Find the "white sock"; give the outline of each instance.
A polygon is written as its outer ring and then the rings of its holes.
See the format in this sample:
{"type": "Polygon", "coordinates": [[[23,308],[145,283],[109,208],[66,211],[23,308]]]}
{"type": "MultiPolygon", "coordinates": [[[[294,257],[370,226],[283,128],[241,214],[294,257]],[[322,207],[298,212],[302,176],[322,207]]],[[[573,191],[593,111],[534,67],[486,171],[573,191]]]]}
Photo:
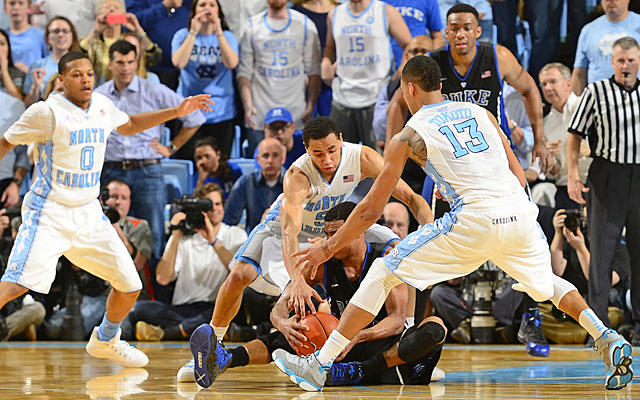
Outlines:
{"type": "Polygon", "coordinates": [[[210,323],[210,325],[213,329],[215,334],[219,341],[223,341],[224,335],[225,335],[227,330],[228,330],[228,326],[222,327],[217,327],[210,323]]]}
{"type": "Polygon", "coordinates": [[[407,328],[407,329],[413,326],[414,326],[415,322],[415,317],[406,317],[405,322],[405,328],[407,328]]]}
{"type": "Polygon", "coordinates": [[[316,357],[320,364],[323,365],[331,364],[335,359],[350,342],[350,340],[346,338],[335,329],[330,335],[324,345],[321,349],[317,357],[316,357]]]}
{"type": "Polygon", "coordinates": [[[580,312],[579,319],[579,324],[588,331],[588,332],[595,340],[601,337],[603,332],[607,330],[607,329],[599,318],[595,314],[592,309],[588,308],[580,312]]]}

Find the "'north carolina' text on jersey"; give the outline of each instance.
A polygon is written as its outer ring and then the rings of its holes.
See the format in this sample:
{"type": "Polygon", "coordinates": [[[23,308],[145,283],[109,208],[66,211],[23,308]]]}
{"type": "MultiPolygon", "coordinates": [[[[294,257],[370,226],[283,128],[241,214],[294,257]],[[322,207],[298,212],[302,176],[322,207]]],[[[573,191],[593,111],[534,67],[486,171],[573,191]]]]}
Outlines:
{"type": "Polygon", "coordinates": [[[426,145],[427,155],[425,170],[432,178],[445,199],[450,203],[452,210],[464,204],[471,204],[478,201],[502,198],[522,193],[523,189],[518,180],[508,167],[507,156],[499,132],[488,116],[487,110],[470,103],[454,102],[448,101],[423,107],[406,123],[422,137],[426,145]]]}
{"type": "Polygon", "coordinates": [[[95,199],[99,196],[100,179],[104,158],[107,138],[114,129],[128,121],[128,115],[117,109],[109,99],[102,95],[93,93],[89,110],[84,110],[71,102],[61,94],[50,96],[46,101],[33,104],[5,134],[6,139],[13,144],[25,144],[36,143],[36,175],[29,194],[39,196],[67,206],[81,206],[95,199]]]}
{"type": "Polygon", "coordinates": [[[510,133],[507,120],[504,116],[504,106],[502,98],[502,82],[499,74],[497,57],[495,47],[489,43],[477,42],[476,47],[476,55],[469,69],[464,77],[460,76],[454,67],[450,52],[450,45],[431,52],[430,56],[438,62],[442,76],[442,94],[445,99],[458,102],[468,102],[476,104],[490,111],[496,118],[505,133],[510,137],[510,133]]]}
{"type": "Polygon", "coordinates": [[[389,79],[392,67],[392,51],[385,10],[386,3],[378,0],[372,0],[364,12],[358,15],[352,14],[348,8],[349,2],[345,2],[334,9],[333,19],[331,28],[335,43],[337,68],[335,77],[332,83],[333,97],[336,102],[346,107],[353,108],[360,108],[369,106],[375,103],[381,87],[385,85],[389,79]]]}

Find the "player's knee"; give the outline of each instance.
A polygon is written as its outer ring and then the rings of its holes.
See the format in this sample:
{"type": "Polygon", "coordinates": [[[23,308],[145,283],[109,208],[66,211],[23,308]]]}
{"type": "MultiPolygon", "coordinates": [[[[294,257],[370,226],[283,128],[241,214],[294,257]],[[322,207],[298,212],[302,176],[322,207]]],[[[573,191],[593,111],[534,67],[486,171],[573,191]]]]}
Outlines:
{"type": "Polygon", "coordinates": [[[242,261],[236,261],[234,266],[226,280],[226,284],[229,289],[242,290],[251,284],[255,280],[257,276],[257,272],[254,267],[247,263],[242,261]]]}
{"type": "MultiPolygon", "coordinates": [[[[429,322],[432,322],[437,324],[441,326],[444,330],[444,336],[445,338],[447,333],[447,329],[445,324],[443,320],[439,317],[435,316],[429,316],[424,319],[420,324],[420,326],[429,322]]],[[[443,339],[444,342],[444,337],[443,339]]]]}
{"type": "Polygon", "coordinates": [[[398,344],[398,357],[407,363],[415,362],[422,359],[430,355],[441,346],[446,336],[446,332],[444,325],[434,320],[423,322],[418,328],[413,327],[407,330],[407,331],[398,344]]]}
{"type": "Polygon", "coordinates": [[[553,288],[554,292],[551,298],[552,303],[557,307],[558,307],[560,303],[564,296],[573,291],[577,291],[577,288],[570,282],[560,277],[553,275],[553,288]]]}
{"type": "Polygon", "coordinates": [[[536,302],[542,302],[546,301],[550,299],[554,296],[554,290],[553,286],[549,287],[538,287],[527,290],[527,294],[536,302]]]}

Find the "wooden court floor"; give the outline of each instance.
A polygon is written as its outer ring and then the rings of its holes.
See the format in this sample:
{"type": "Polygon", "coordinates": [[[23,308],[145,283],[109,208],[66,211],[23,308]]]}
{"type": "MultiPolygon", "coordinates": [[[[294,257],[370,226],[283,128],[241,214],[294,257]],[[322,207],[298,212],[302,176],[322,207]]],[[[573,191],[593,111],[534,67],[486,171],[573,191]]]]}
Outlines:
{"type": "MultiPolygon", "coordinates": [[[[128,369],[120,367],[110,361],[94,359],[85,352],[83,343],[44,342],[34,343],[9,342],[0,344],[0,399],[221,399],[329,399],[333,400],[372,399],[607,399],[640,399],[640,384],[632,384],[620,391],[607,391],[604,387],[604,364],[597,353],[585,347],[552,346],[550,358],[536,358],[526,355],[522,346],[446,346],[439,365],[446,373],[445,380],[426,386],[375,386],[329,387],[320,393],[306,393],[296,387],[273,365],[247,367],[228,370],[208,389],[201,389],[194,383],[177,385],[175,375],[180,366],[191,357],[186,343],[138,344],[149,356],[151,362],[145,369],[128,369]]],[[[640,360],[640,349],[636,348],[634,354],[640,360]]],[[[640,361],[636,368],[640,372],[640,361]]]]}

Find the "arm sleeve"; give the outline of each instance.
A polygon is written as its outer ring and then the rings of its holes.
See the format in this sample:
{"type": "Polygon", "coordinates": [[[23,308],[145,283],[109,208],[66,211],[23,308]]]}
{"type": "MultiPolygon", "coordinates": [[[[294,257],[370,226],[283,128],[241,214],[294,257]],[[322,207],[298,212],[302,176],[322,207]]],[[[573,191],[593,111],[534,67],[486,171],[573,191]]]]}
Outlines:
{"type": "Polygon", "coordinates": [[[4,136],[8,142],[14,145],[35,143],[48,141],[52,136],[55,126],[55,117],[53,112],[47,104],[43,102],[37,102],[28,108],[22,115],[19,120],[14,123],[4,134],[4,136]]]}
{"type": "Polygon", "coordinates": [[[239,223],[242,215],[242,212],[246,205],[245,203],[246,197],[246,185],[249,177],[247,176],[241,178],[236,181],[231,190],[226,202],[223,222],[228,225],[234,226],[239,223]]]}
{"type": "Polygon", "coordinates": [[[305,35],[303,61],[307,76],[320,75],[320,64],[321,58],[320,47],[320,43],[316,27],[313,21],[305,16],[305,35]]]}

